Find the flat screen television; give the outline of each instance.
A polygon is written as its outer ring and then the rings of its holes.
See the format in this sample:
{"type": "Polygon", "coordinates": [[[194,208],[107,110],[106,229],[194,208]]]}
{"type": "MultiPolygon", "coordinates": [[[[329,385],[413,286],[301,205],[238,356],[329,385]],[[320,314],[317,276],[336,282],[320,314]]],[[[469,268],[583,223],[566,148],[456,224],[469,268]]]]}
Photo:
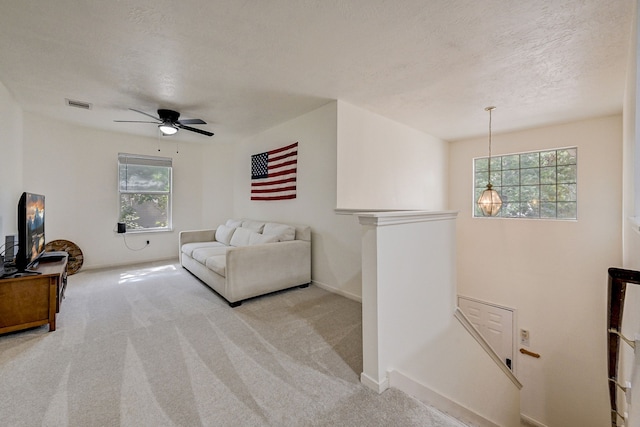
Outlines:
{"type": "Polygon", "coordinates": [[[27,270],[37,259],[44,252],[45,244],[45,197],[41,195],[24,192],[21,197],[18,204],[18,252],[16,258],[16,268],[21,272],[27,270]]]}

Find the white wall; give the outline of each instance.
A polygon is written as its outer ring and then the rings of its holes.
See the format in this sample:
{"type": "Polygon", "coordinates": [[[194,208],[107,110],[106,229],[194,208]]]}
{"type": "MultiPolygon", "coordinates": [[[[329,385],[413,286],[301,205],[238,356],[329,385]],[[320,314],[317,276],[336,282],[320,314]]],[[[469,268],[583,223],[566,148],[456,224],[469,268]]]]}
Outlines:
{"type": "Polygon", "coordinates": [[[76,126],[25,112],[23,190],[43,194],[46,198],[46,240],[65,239],[76,243],[84,253],[83,269],[177,257],[178,236],[179,230],[202,228],[202,166],[207,160],[200,145],[181,143],[177,154],[174,142],[102,131],[76,126]],[[173,157],[173,232],[157,233],[126,234],[127,244],[133,248],[141,248],[148,239],[151,245],[140,251],[133,251],[126,248],[122,236],[114,232],[118,217],[117,186],[117,156],[119,152],[173,157]]]}
{"type": "Polygon", "coordinates": [[[623,156],[623,214],[624,236],[624,266],[629,269],[640,270],[640,217],[640,139],[637,134],[637,130],[640,123],[640,111],[637,106],[640,95],[638,91],[638,74],[639,68],[637,63],[640,59],[637,54],[638,43],[637,18],[633,25],[630,44],[624,105],[623,123],[624,133],[623,156]],[[630,220],[636,217],[635,221],[630,220]]]}
{"type": "MultiPolygon", "coordinates": [[[[624,103],[623,124],[624,132],[623,161],[623,265],[625,269],[640,271],[640,139],[637,132],[640,127],[640,111],[637,107],[640,97],[638,90],[638,63],[640,59],[637,52],[638,46],[638,9],[635,1],[635,18],[632,26],[624,103]]],[[[632,394],[631,417],[632,422],[639,423],[640,417],[640,356],[635,356],[628,346],[622,343],[618,377],[620,382],[631,380],[634,387],[632,394]]],[[[627,291],[622,330],[625,336],[633,338],[640,335],[640,286],[630,284],[627,291]]]]}
{"type": "Polygon", "coordinates": [[[343,209],[370,210],[374,209],[391,210],[415,209],[420,210],[441,210],[447,207],[447,186],[448,144],[432,136],[339,100],[338,102],[337,207],[343,209]]]}
{"type": "MultiPolygon", "coordinates": [[[[22,137],[23,115],[21,109],[2,83],[0,83],[0,115],[3,119],[3,131],[0,140],[0,192],[0,246],[4,244],[4,236],[11,234],[17,234],[17,204],[22,191],[22,137]]],[[[6,249],[2,247],[0,254],[6,249]]]]}
{"type": "Polygon", "coordinates": [[[495,155],[568,146],[578,146],[578,221],[561,221],[472,218],[472,158],[486,156],[486,138],[452,142],[450,149],[450,209],[459,210],[457,238],[458,256],[458,290],[460,294],[516,308],[519,327],[530,330],[531,350],[543,356],[538,360],[519,354],[517,375],[523,384],[521,413],[549,426],[608,426],[609,413],[606,360],[606,332],[607,268],[622,264],[621,241],[621,187],[622,123],[620,115],[554,126],[494,136],[493,151],[495,155]]]}
{"type": "Polygon", "coordinates": [[[454,316],[456,301],[456,214],[451,212],[414,212],[388,212],[376,214],[361,214],[363,254],[363,383],[378,391],[385,389],[385,383],[402,390],[439,407],[450,407],[449,412],[467,421],[475,421],[479,415],[486,426],[488,421],[498,426],[518,426],[520,418],[520,393],[518,387],[474,339],[454,316]]]}
{"type": "Polygon", "coordinates": [[[334,211],[336,200],[336,131],[337,103],[332,102],[320,108],[254,136],[237,145],[234,154],[234,172],[233,176],[234,192],[234,216],[310,225],[312,230],[312,278],[314,283],[359,301],[361,294],[360,233],[356,219],[347,215],[337,215],[334,211]],[[297,198],[292,200],[274,201],[250,201],[250,159],[251,155],[285,146],[298,141],[297,198]]]}
{"type": "Polygon", "coordinates": [[[202,147],[202,228],[214,228],[218,225],[225,222],[229,218],[233,217],[234,171],[234,146],[230,144],[217,144],[207,144],[202,147]]]}

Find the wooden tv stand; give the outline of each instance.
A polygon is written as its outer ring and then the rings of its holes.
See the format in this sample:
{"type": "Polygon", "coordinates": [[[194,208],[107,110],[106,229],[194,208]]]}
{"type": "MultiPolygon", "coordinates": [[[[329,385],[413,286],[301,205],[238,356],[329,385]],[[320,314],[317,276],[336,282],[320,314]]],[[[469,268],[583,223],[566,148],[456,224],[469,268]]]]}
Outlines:
{"type": "Polygon", "coordinates": [[[19,273],[12,277],[0,279],[0,334],[34,327],[49,324],[49,331],[56,331],[56,313],[59,312],[67,281],[67,257],[61,260],[53,262],[41,262],[32,270],[41,273],[33,275],[19,273]]]}

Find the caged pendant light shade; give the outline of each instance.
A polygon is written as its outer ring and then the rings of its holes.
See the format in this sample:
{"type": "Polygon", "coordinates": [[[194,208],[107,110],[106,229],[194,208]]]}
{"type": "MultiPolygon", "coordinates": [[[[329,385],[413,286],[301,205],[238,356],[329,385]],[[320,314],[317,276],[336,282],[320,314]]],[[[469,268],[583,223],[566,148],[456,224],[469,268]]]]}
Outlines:
{"type": "Polygon", "coordinates": [[[478,199],[477,203],[484,216],[496,216],[502,207],[502,201],[500,196],[497,191],[492,188],[491,179],[491,144],[492,140],[491,127],[491,117],[492,111],[497,107],[491,106],[484,109],[489,112],[489,147],[488,170],[488,179],[487,188],[482,193],[478,199]]]}
{"type": "Polygon", "coordinates": [[[497,191],[493,189],[491,184],[489,182],[486,189],[482,193],[477,202],[481,210],[485,216],[493,216],[497,215],[500,210],[502,205],[502,201],[497,191]]]}

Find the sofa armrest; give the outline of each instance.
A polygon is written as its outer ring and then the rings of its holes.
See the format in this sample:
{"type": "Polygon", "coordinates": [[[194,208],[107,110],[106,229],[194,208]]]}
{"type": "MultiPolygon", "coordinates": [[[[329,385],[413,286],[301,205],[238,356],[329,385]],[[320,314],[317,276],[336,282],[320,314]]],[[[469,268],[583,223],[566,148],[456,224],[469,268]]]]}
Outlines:
{"type": "Polygon", "coordinates": [[[205,229],[201,230],[193,230],[181,231],[179,234],[179,245],[178,250],[180,264],[182,261],[182,246],[187,243],[200,242],[204,242],[215,241],[215,233],[216,229],[205,229]]]}
{"type": "Polygon", "coordinates": [[[195,230],[181,231],[179,234],[179,243],[180,247],[184,244],[188,243],[199,242],[204,242],[215,241],[215,233],[216,229],[205,229],[203,230],[195,230]]]}
{"type": "Polygon", "coordinates": [[[228,301],[233,302],[278,290],[309,283],[311,279],[311,243],[307,241],[295,240],[282,242],[230,248],[226,254],[226,297],[228,301]]]}

